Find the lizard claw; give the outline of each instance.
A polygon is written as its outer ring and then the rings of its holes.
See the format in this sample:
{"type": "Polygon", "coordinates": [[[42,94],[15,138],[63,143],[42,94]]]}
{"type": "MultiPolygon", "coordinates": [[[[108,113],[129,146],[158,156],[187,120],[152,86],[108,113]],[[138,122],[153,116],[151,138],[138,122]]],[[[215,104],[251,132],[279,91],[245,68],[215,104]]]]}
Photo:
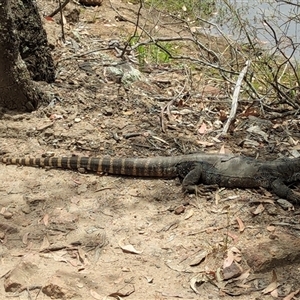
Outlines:
{"type": "Polygon", "coordinates": [[[290,201],[295,204],[299,204],[300,202],[300,196],[299,194],[294,192],[295,191],[290,191],[287,196],[286,199],[290,201]]]}
{"type": "Polygon", "coordinates": [[[214,184],[213,185],[209,185],[198,187],[200,186],[194,185],[183,185],[183,191],[187,193],[192,194],[203,196],[207,196],[208,193],[214,191],[218,189],[218,185],[214,184]]]}
{"type": "Polygon", "coordinates": [[[187,193],[192,194],[192,193],[197,194],[197,189],[198,191],[197,185],[183,185],[182,187],[183,191],[187,193]]]}

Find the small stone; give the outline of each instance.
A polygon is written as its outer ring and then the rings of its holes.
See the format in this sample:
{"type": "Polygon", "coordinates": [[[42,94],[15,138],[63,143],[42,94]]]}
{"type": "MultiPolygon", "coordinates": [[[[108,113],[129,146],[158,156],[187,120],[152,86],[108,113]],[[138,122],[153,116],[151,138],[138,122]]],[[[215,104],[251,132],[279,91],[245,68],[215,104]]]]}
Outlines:
{"type": "Polygon", "coordinates": [[[29,207],[35,207],[39,205],[41,203],[43,204],[46,200],[46,196],[44,195],[35,195],[31,196],[27,195],[24,198],[24,199],[29,207]]]}
{"type": "Polygon", "coordinates": [[[43,286],[42,291],[43,293],[52,299],[70,299],[74,298],[75,299],[79,299],[79,295],[77,294],[75,290],[71,289],[70,285],[66,284],[64,281],[57,277],[55,278],[56,277],[49,279],[53,281],[43,286]]]}
{"type": "Polygon", "coordinates": [[[87,190],[87,185],[86,184],[82,184],[80,185],[79,185],[77,190],[77,194],[81,194],[86,192],[87,190]]]}
{"type": "Polygon", "coordinates": [[[22,212],[26,214],[28,214],[32,211],[31,210],[30,206],[26,204],[27,205],[24,205],[21,209],[22,212]]]}
{"type": "Polygon", "coordinates": [[[6,212],[3,213],[4,218],[7,219],[11,219],[13,215],[11,212],[6,211],[6,212]]]}
{"type": "Polygon", "coordinates": [[[293,204],[292,204],[288,201],[285,199],[278,199],[277,202],[284,210],[288,210],[289,211],[294,210],[294,208],[293,204]]]}
{"type": "Polygon", "coordinates": [[[55,152],[52,151],[48,151],[41,156],[43,157],[51,157],[55,156],[55,152]]]}
{"type": "Polygon", "coordinates": [[[108,116],[114,115],[113,114],[113,109],[110,107],[105,107],[103,110],[103,115],[108,116]]]}
{"type": "Polygon", "coordinates": [[[235,278],[241,275],[243,270],[242,269],[236,262],[233,262],[231,265],[223,269],[223,275],[225,280],[232,279],[230,278],[235,278]]]}
{"type": "Polygon", "coordinates": [[[185,210],[185,206],[181,205],[182,206],[177,207],[174,212],[176,215],[182,214],[185,210]]]}
{"type": "Polygon", "coordinates": [[[47,128],[44,132],[45,137],[49,137],[54,135],[54,131],[50,128],[47,128]]]}
{"type": "Polygon", "coordinates": [[[84,140],[78,140],[76,143],[81,146],[86,145],[86,141],[84,140]]]}
{"type": "Polygon", "coordinates": [[[77,116],[74,120],[75,123],[79,123],[81,120],[82,119],[78,117],[77,116]]]}
{"type": "Polygon", "coordinates": [[[248,247],[243,250],[243,255],[247,263],[251,269],[255,272],[266,272],[275,268],[280,268],[278,267],[294,264],[300,261],[300,240],[294,236],[286,233],[279,232],[275,238],[274,235],[270,238],[265,239],[259,242],[253,241],[248,247]]]}
{"type": "Polygon", "coordinates": [[[32,263],[27,261],[24,261],[19,264],[11,271],[9,275],[4,281],[4,288],[6,292],[17,292],[24,287],[29,286],[27,285],[32,285],[33,280],[32,279],[34,276],[38,271],[38,266],[32,263]]]}

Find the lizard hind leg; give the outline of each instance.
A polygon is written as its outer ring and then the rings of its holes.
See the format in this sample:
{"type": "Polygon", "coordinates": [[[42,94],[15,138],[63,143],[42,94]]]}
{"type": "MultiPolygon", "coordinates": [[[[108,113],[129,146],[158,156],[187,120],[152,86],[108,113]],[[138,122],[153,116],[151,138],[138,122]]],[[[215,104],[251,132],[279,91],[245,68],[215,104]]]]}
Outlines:
{"type": "Polygon", "coordinates": [[[299,204],[300,202],[300,195],[297,193],[296,193],[287,186],[285,185],[281,179],[276,179],[272,182],[271,183],[271,187],[274,193],[281,198],[284,198],[292,202],[293,203],[299,204]]]}
{"type": "Polygon", "coordinates": [[[177,170],[178,174],[182,179],[183,177],[182,185],[183,191],[190,193],[194,193],[197,194],[197,186],[200,182],[202,177],[202,164],[198,162],[183,162],[177,165],[177,170]]]}

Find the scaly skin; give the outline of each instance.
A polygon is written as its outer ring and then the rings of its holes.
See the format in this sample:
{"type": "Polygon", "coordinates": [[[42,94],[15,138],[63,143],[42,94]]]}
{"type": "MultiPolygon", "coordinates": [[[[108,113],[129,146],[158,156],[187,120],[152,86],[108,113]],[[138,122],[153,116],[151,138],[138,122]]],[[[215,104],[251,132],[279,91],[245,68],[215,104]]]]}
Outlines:
{"type": "Polygon", "coordinates": [[[170,157],[137,158],[119,158],[105,157],[101,158],[93,157],[82,157],[78,156],[60,157],[30,158],[7,158],[5,157],[1,158],[1,162],[5,164],[11,164],[29,166],[42,167],[47,166],[55,168],[71,169],[75,170],[82,169],[82,168],[88,171],[118,175],[123,175],[143,177],[153,177],[170,178],[178,176],[177,168],[177,164],[187,161],[194,160],[198,161],[203,160],[213,163],[220,159],[226,159],[231,156],[224,155],[199,153],[192,154],[170,157]]]}
{"type": "Polygon", "coordinates": [[[213,154],[198,153],[171,157],[138,158],[84,157],[77,156],[61,157],[29,158],[1,158],[1,163],[29,166],[43,167],[47,166],[55,168],[71,169],[75,170],[84,169],[88,171],[118,175],[125,175],[141,177],[148,177],[171,178],[179,176],[183,179],[183,189],[188,192],[196,192],[196,185],[202,183],[211,185],[216,184],[223,187],[236,188],[255,188],[262,187],[272,190],[275,194],[281,198],[285,198],[295,203],[300,203],[300,196],[291,190],[285,183],[289,183],[300,179],[300,159],[280,159],[272,161],[259,161],[252,158],[213,154]]]}

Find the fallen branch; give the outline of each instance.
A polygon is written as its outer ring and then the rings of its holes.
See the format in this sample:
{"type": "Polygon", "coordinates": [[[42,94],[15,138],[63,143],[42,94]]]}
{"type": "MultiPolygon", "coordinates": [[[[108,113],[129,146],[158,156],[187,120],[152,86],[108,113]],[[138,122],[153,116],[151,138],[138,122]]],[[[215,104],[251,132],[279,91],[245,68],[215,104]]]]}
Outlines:
{"type": "Polygon", "coordinates": [[[53,17],[65,7],[70,1],[71,0],[66,0],[63,4],[59,4],[59,6],[55,11],[48,15],[48,17],[53,17]]]}
{"type": "Polygon", "coordinates": [[[236,83],[236,84],[232,99],[232,104],[230,114],[228,119],[223,129],[223,132],[220,134],[224,135],[227,134],[229,126],[234,119],[236,114],[237,109],[237,105],[241,87],[243,79],[247,72],[249,65],[250,67],[251,62],[249,59],[247,62],[246,60],[246,65],[242,70],[240,74],[236,83]]]}

